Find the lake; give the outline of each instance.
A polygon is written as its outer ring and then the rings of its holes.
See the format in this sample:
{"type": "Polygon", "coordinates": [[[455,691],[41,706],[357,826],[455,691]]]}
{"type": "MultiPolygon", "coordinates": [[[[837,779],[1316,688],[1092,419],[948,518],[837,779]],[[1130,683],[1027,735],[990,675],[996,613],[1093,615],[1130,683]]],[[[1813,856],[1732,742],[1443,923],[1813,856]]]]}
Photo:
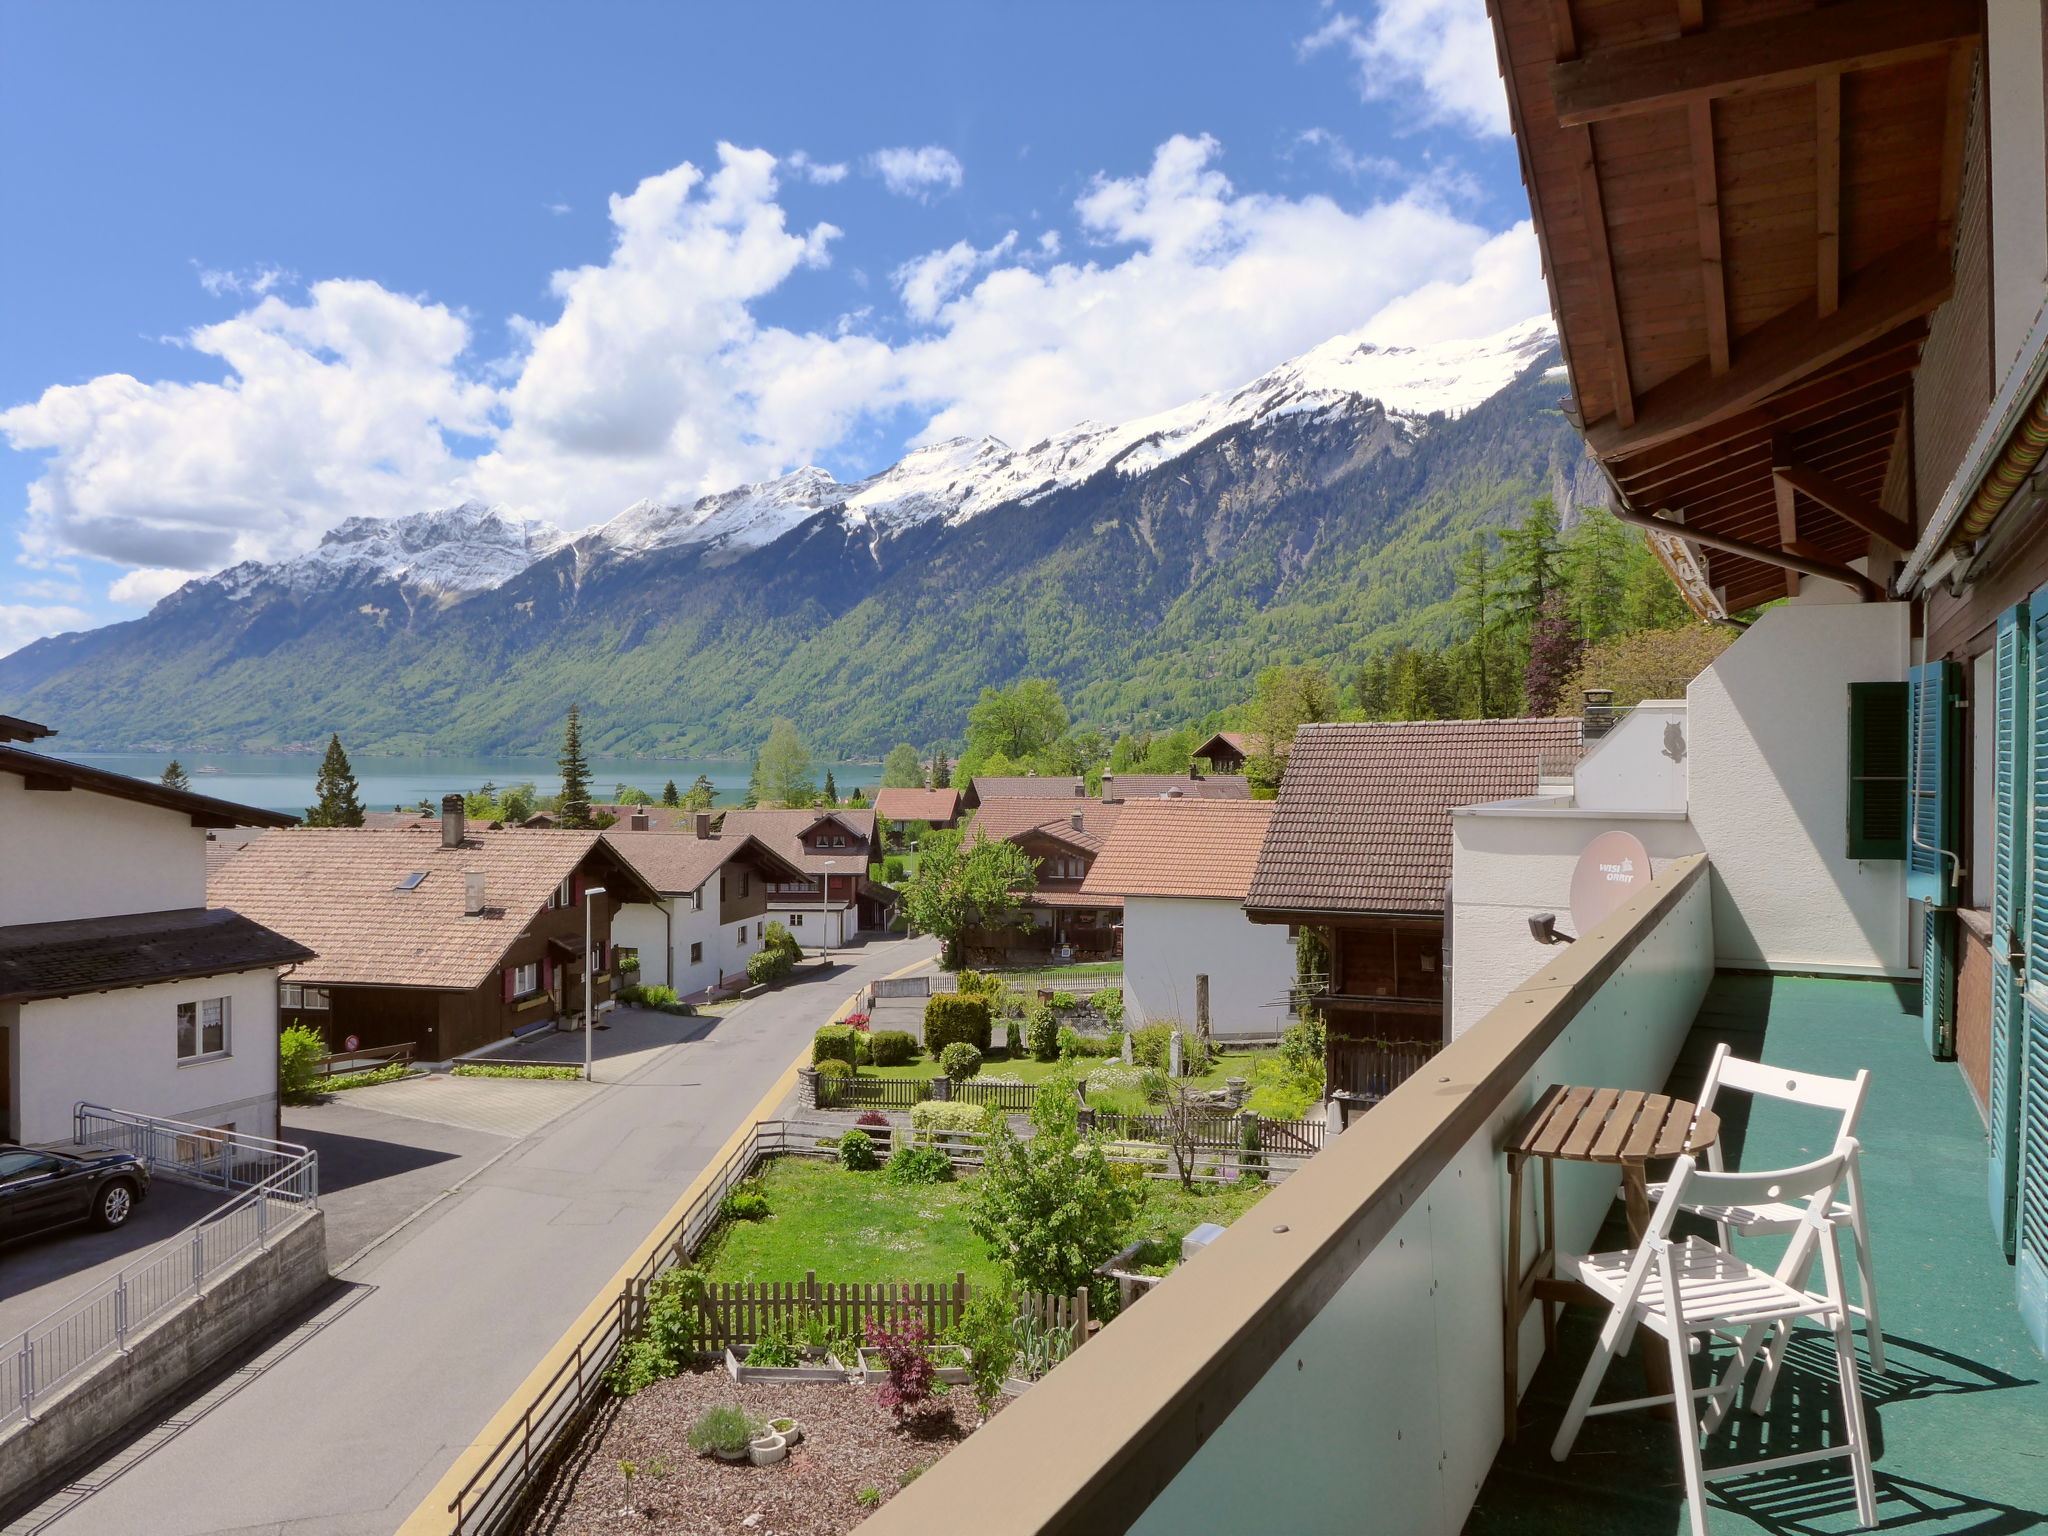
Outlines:
{"type": "MultiPolygon", "coordinates": [[[[474,791],[488,782],[500,787],[532,781],[542,795],[558,793],[561,782],[554,757],[379,757],[359,754],[351,759],[366,810],[412,809],[424,797],[436,806],[444,793],[474,791]]],[[[301,814],[313,801],[319,758],[315,755],[197,752],[178,755],[196,793],[270,810],[301,814]]],[[[591,759],[592,798],[609,802],[620,783],[658,796],[669,779],[685,790],[700,773],[715,785],[721,805],[736,804],[746,793],[750,764],[731,760],[613,760],[591,759]]],[[[139,778],[158,780],[170,755],[52,751],[48,754],[139,778]]],[[[820,785],[828,768],[842,797],[858,786],[871,794],[880,781],[880,764],[819,763],[815,769],[820,785]]]]}

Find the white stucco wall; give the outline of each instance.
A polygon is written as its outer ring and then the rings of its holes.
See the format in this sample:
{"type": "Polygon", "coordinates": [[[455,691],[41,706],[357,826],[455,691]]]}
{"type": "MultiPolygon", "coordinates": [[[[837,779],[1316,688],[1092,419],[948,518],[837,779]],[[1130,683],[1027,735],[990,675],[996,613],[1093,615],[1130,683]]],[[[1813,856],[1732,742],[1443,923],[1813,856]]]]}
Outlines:
{"type": "Polygon", "coordinates": [[[1635,706],[1607,735],[1592,744],[1575,768],[1573,793],[1576,804],[1583,808],[1618,811],[1683,811],[1687,802],[1687,712],[1683,701],[1645,701],[1635,706]]]}
{"type": "Polygon", "coordinates": [[[1540,912],[1554,913],[1563,931],[1577,935],[1570,909],[1571,881],[1582,851],[1601,833],[1619,830],[1638,837],[1650,855],[1653,876],[1673,858],[1701,851],[1700,838],[1682,812],[1614,812],[1545,806],[1539,798],[1454,809],[1450,947],[1450,1038],[1462,1034],[1558,953],[1534,940],[1527,920],[1540,912]]]}
{"type": "Polygon", "coordinates": [[[277,971],[273,968],[188,981],[23,1004],[12,1031],[17,1091],[15,1138],[30,1143],[70,1139],[74,1104],[82,1100],[116,1108],[274,1137],[277,1132],[277,971]],[[229,1056],[180,1065],[176,1052],[178,1003],[220,997],[230,998],[229,1056]]]}
{"type": "Polygon", "coordinates": [[[1292,1021],[1284,1006],[1269,1006],[1284,997],[1295,972],[1294,948],[1285,925],[1252,923],[1236,901],[1127,896],[1124,906],[1124,983],[1127,1019],[1137,1024],[1170,1018],[1192,1026],[1195,1019],[1195,976],[1209,975],[1211,1027],[1215,1035],[1275,1036],[1292,1021]]]}
{"type": "MultiPolygon", "coordinates": [[[[636,948],[641,962],[640,985],[670,985],[683,996],[713,985],[721,976],[743,972],[748,958],[762,948],[757,930],[773,918],[773,913],[746,920],[746,940],[739,939],[740,923],[721,924],[717,919],[718,902],[715,883],[708,883],[703,893],[703,911],[695,910],[688,895],[667,898],[660,905],[641,903],[623,906],[613,920],[614,943],[636,948]],[[703,959],[693,966],[689,958],[692,943],[703,944],[703,959]],[[664,911],[672,917],[673,974],[670,965],[671,928],[664,921],[664,911]]],[[[814,944],[806,929],[799,933],[805,943],[814,944]]]]}
{"type": "Polygon", "coordinates": [[[796,908],[771,908],[768,917],[786,924],[803,948],[842,947],[854,929],[856,918],[854,913],[844,910],[829,910],[821,912],[814,907],[796,908]]]}
{"type": "Polygon", "coordinates": [[[1986,61],[1990,139],[1990,196],[1993,252],[1992,353],[1994,383],[2003,379],[2031,328],[2042,303],[2044,280],[2048,280],[2048,188],[2041,171],[2044,139],[2043,20],[2040,0],[1988,0],[1986,61]]]}
{"type": "Polygon", "coordinates": [[[87,791],[31,792],[12,772],[0,776],[0,926],[205,906],[205,830],[193,827],[187,815],[87,791]]]}
{"type": "Polygon", "coordinates": [[[1725,966],[1887,975],[1912,973],[1902,861],[1856,861],[1847,856],[1849,683],[1903,680],[1909,660],[1907,604],[1870,604],[1789,605],[1768,611],[1688,688],[1690,818],[1712,863],[1717,962],[1725,966]]]}

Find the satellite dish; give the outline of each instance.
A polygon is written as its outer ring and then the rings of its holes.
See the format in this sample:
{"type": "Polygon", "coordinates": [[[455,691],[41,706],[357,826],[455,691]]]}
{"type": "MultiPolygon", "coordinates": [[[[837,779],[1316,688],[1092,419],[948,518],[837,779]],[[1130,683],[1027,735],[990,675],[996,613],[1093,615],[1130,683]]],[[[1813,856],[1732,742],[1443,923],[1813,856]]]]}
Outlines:
{"type": "Polygon", "coordinates": [[[1571,911],[1581,937],[1647,885],[1651,877],[1650,859],[1640,840],[1628,832],[1612,831],[1597,836],[1583,851],[1573,874],[1570,891],[1571,911]]]}

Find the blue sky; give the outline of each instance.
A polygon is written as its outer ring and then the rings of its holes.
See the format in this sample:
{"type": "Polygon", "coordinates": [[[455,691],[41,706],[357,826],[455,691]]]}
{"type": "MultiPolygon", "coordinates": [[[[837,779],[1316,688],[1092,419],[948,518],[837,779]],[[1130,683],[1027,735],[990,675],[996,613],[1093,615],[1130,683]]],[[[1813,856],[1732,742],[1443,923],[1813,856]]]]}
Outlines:
{"type": "Polygon", "coordinates": [[[395,515],[474,498],[573,528],[600,521],[642,496],[677,501],[816,461],[844,478],[874,471],[921,441],[985,432],[1023,443],[1083,418],[1116,421],[1234,384],[1343,330],[1406,343],[1489,333],[1543,308],[1481,0],[1097,0],[1090,4],[378,4],[211,4],[10,5],[0,10],[0,173],[12,236],[0,246],[0,485],[0,653],[39,635],[135,615],[192,573],[303,550],[348,515],[395,515]]]}

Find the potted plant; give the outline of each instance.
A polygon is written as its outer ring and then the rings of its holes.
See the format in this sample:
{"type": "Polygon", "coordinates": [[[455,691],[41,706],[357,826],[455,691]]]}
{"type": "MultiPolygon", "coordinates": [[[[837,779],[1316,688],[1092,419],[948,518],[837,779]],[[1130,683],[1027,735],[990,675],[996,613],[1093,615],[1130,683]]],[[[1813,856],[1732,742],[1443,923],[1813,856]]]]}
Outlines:
{"type": "Polygon", "coordinates": [[[778,1463],[787,1457],[789,1447],[785,1437],[764,1425],[751,1440],[748,1447],[748,1458],[755,1467],[764,1467],[778,1463]]]}
{"type": "Polygon", "coordinates": [[[729,1462],[747,1461],[758,1427],[739,1407],[719,1406],[705,1410],[693,1423],[686,1439],[693,1451],[729,1462]]]}
{"type": "Polygon", "coordinates": [[[768,1420],[768,1428],[781,1436],[787,1444],[792,1447],[802,1442],[805,1434],[800,1422],[791,1417],[778,1417],[768,1420]]]}

